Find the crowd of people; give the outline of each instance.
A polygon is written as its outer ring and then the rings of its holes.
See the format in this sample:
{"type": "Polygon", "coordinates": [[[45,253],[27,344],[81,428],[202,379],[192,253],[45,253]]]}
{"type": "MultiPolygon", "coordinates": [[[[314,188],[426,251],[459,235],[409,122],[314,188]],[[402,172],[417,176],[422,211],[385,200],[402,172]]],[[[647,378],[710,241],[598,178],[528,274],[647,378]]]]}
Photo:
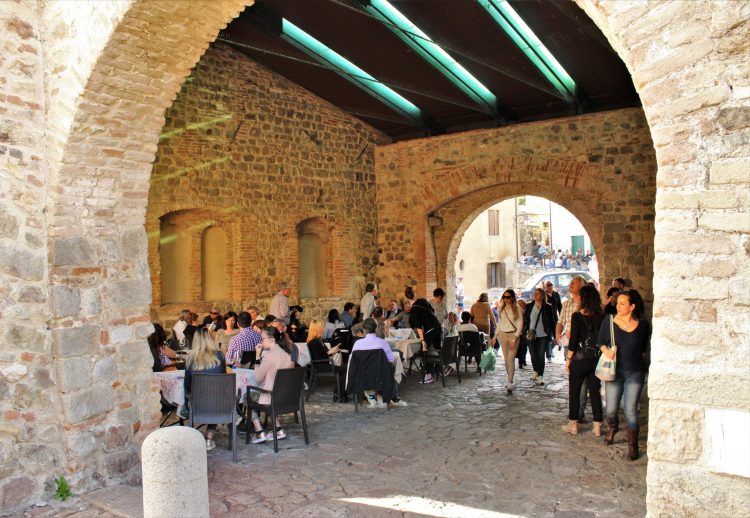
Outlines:
{"type": "Polygon", "coordinates": [[[520,259],[521,264],[549,269],[553,268],[574,269],[585,269],[594,258],[594,256],[590,250],[584,251],[580,248],[574,253],[567,249],[564,250],[560,248],[556,250],[544,244],[536,245],[534,251],[524,251],[520,259]]]}
{"type": "MultiPolygon", "coordinates": [[[[576,275],[569,284],[569,298],[562,300],[551,282],[535,289],[532,300],[519,299],[514,289],[505,290],[500,299],[491,304],[486,293],[481,294],[470,310],[459,313],[448,308],[445,291],[440,288],[434,290],[430,299],[417,297],[413,288],[406,287],[402,301],[392,299],[380,306],[378,286],[368,283],[360,303],[346,302],[341,309],[331,307],[325,320],[313,319],[308,325],[298,318],[303,308],[289,304],[290,287],[283,283],[269,306],[269,315],[263,316],[255,305],[238,314],[232,311],[222,314],[214,307],[200,324],[197,314],[184,310],[168,337],[159,324],[150,340],[156,370],[181,368],[174,349],[190,349],[185,365],[185,392],[189,395],[189,373],[221,371],[227,366],[256,368],[256,378],[270,391],[277,368],[296,365],[300,354],[295,343],[306,342],[313,362],[330,362],[338,378],[333,401],[349,401],[344,391],[348,358],[353,351],[383,349],[389,362],[394,362],[399,351],[386,341],[393,329],[411,328],[421,345],[420,358],[439,353],[444,338],[468,331],[484,333],[487,347],[493,347],[502,357],[507,378],[505,389],[511,395],[516,388],[516,373],[527,368],[526,357],[531,357],[531,380],[535,386],[544,386],[545,364],[552,361],[555,349],[564,351],[566,372],[569,377],[569,400],[568,423],[562,430],[577,435],[579,424],[585,422],[585,406],[590,399],[594,436],[601,436],[605,406],[607,423],[605,443],[610,445],[619,429],[618,412],[622,402],[627,427],[629,458],[638,458],[638,423],[637,408],[644,382],[651,327],[643,318],[643,301],[636,289],[625,290],[625,279],[615,278],[603,301],[595,285],[576,275]],[[615,379],[603,383],[594,375],[600,355],[616,360],[618,368],[615,379]]],[[[398,396],[398,382],[388,394],[365,393],[372,406],[406,405],[398,396]]],[[[437,362],[424,362],[426,372],[420,382],[431,384],[441,375],[452,375],[458,366],[449,363],[441,373],[437,362]]],[[[272,435],[261,430],[257,416],[253,415],[254,443],[264,442],[272,435]]],[[[280,438],[285,436],[276,422],[280,438]]]]}

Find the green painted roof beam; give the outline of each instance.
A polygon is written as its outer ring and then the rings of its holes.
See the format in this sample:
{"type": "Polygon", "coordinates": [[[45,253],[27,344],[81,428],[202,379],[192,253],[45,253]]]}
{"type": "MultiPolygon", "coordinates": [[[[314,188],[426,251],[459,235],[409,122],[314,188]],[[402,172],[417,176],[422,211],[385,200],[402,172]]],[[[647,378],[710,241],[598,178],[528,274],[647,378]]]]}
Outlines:
{"type": "Polygon", "coordinates": [[[496,115],[498,114],[498,101],[496,96],[484,85],[437,44],[433,42],[431,38],[386,0],[361,0],[366,11],[378,19],[384,22],[387,27],[408,46],[440,72],[486,112],[496,115]]]}
{"type": "Polygon", "coordinates": [[[425,127],[424,115],[418,107],[402,96],[327,46],[286,19],[282,19],[282,29],[281,38],[303,51],[314,59],[327,66],[341,76],[365,91],[396,112],[413,121],[418,127],[425,127]]]}
{"type": "Polygon", "coordinates": [[[560,94],[570,102],[575,103],[576,97],[577,85],[567,72],[506,0],[476,0],[485,9],[503,30],[560,94]]]}

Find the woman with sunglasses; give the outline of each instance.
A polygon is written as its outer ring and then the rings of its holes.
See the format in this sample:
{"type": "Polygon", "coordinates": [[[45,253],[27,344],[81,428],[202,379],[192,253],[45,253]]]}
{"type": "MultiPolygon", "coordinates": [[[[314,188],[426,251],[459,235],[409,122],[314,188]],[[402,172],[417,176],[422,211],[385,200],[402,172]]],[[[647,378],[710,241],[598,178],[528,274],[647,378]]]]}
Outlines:
{"type": "Polygon", "coordinates": [[[604,443],[608,445],[613,443],[615,435],[619,428],[618,415],[621,398],[624,394],[623,410],[627,424],[628,460],[635,460],[639,457],[638,437],[639,429],[637,408],[645,378],[647,353],[650,342],[651,328],[648,322],[642,319],[644,308],[643,299],[637,291],[630,289],[619,294],[616,303],[617,315],[603,320],[599,333],[600,351],[609,359],[616,358],[616,380],[606,382],[606,416],[608,428],[604,443]],[[612,322],[615,343],[611,344],[610,322],[612,322]]]}
{"type": "Polygon", "coordinates": [[[533,330],[534,337],[528,339],[528,346],[530,350],[533,369],[532,381],[537,385],[541,386],[545,385],[543,377],[545,368],[545,353],[550,337],[554,336],[555,328],[552,306],[546,300],[546,296],[545,291],[541,288],[536,288],[534,292],[534,299],[532,303],[528,304],[524,313],[524,319],[523,334],[529,330],[533,330]]]}
{"type": "Polygon", "coordinates": [[[516,303],[516,299],[514,291],[509,289],[504,292],[502,296],[501,303],[498,308],[498,319],[495,336],[490,343],[492,345],[499,340],[505,364],[508,381],[505,388],[508,394],[512,394],[514,387],[513,378],[514,380],[516,351],[523,325],[523,314],[516,303]]]}

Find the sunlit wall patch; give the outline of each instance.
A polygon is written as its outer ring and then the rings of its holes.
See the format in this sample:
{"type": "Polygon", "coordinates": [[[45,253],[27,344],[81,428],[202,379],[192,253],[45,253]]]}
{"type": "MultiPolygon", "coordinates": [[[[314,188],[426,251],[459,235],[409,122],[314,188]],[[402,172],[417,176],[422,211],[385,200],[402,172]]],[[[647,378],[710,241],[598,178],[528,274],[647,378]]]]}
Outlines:
{"type": "Polygon", "coordinates": [[[576,97],[577,86],[573,79],[506,0],[476,0],[484,8],[511,39],[562,96],[569,101],[573,102],[576,97]]]}

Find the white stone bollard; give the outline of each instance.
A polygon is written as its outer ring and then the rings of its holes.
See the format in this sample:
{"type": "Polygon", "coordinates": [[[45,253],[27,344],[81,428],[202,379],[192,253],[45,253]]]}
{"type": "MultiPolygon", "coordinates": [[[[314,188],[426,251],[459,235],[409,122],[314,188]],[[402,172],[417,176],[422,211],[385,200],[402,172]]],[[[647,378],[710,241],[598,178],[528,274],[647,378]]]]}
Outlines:
{"type": "Polygon", "coordinates": [[[207,472],[206,444],[203,435],[195,429],[185,426],[173,426],[156,430],[147,436],[143,443],[141,454],[142,463],[143,509],[145,518],[209,517],[209,502],[207,472]]]}

